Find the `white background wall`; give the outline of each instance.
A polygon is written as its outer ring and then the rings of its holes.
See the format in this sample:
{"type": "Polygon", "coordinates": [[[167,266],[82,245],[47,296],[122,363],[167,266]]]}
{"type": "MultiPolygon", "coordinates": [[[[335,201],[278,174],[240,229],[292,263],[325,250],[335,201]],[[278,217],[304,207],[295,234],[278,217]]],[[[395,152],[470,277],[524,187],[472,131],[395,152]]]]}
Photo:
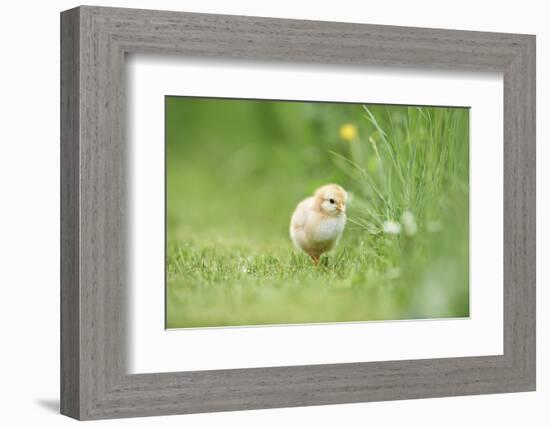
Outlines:
{"type": "MultiPolygon", "coordinates": [[[[58,415],[59,333],[59,11],[76,6],[76,1],[6,1],[2,6],[1,38],[2,42],[0,93],[0,315],[2,330],[0,389],[0,424],[5,425],[67,425],[73,421],[58,415]]],[[[332,1],[280,0],[267,2],[258,0],[118,1],[95,1],[99,5],[355,22],[477,30],[529,33],[537,35],[538,75],[538,265],[538,391],[534,393],[465,397],[209,414],[109,421],[109,425],[126,426],[167,425],[207,426],[354,425],[456,426],[478,425],[513,426],[519,425],[544,426],[550,423],[550,371],[547,363],[550,338],[547,325],[550,320],[549,292],[545,287],[550,278],[547,265],[549,254],[549,228],[545,221],[549,216],[549,146],[550,126],[545,121],[550,115],[548,80],[550,73],[550,27],[544,1],[458,1],[362,1],[342,0],[332,1]]]]}

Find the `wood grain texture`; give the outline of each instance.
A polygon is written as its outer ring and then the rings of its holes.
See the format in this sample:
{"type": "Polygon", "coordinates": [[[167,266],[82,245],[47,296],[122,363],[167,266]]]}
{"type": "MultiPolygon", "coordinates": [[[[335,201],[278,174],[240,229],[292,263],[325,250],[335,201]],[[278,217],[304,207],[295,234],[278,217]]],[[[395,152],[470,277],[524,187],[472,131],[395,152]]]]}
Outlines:
{"type": "Polygon", "coordinates": [[[80,413],[80,364],[79,327],[80,323],[79,252],[79,132],[79,104],[80,90],[79,71],[80,67],[79,58],[79,10],[65,12],[61,20],[61,95],[60,164],[62,165],[60,181],[61,191],[60,221],[61,237],[61,263],[60,267],[61,285],[60,305],[61,311],[61,335],[60,339],[61,371],[60,383],[61,389],[61,412],[73,417],[78,417],[80,413]]]}
{"type": "Polygon", "coordinates": [[[62,13],[61,37],[62,41],[61,148],[62,228],[62,366],[61,389],[62,413],[78,419],[92,419],[296,406],[535,390],[535,36],[400,27],[92,7],[85,6],[62,13]],[[127,191],[127,142],[124,137],[125,107],[124,56],[129,53],[172,54],[190,57],[233,58],[247,60],[286,61],[294,64],[315,63],[359,67],[363,65],[383,65],[456,70],[502,71],[504,78],[504,213],[504,355],[497,356],[205,371],[128,375],[126,368],[126,293],[130,277],[126,254],[129,237],[126,221],[127,191]]]}

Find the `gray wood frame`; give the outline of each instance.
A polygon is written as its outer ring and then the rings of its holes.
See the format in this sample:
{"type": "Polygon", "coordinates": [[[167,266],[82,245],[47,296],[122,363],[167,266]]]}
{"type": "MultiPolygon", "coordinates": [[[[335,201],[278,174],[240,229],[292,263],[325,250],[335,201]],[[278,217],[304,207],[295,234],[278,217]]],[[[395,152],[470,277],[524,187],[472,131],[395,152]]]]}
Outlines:
{"type": "Polygon", "coordinates": [[[217,15],[82,6],[61,13],[61,413],[79,419],[94,419],[313,405],[474,394],[527,391],[535,389],[535,36],[506,34],[217,15]],[[330,64],[411,66],[456,70],[489,70],[504,73],[504,354],[496,356],[222,370],[128,375],[125,369],[125,319],[126,251],[125,99],[124,68],[125,53],[166,53],[197,57],[238,58],[330,64]]]}

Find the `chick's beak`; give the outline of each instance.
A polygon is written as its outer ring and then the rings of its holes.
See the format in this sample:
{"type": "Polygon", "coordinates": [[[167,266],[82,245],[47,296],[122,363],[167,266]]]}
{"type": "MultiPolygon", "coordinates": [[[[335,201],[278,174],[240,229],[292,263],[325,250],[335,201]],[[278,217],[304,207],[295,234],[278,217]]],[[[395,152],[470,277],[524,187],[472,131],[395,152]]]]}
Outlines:
{"type": "Polygon", "coordinates": [[[340,212],[345,212],[345,205],[343,203],[339,203],[336,207],[336,209],[340,212]]]}

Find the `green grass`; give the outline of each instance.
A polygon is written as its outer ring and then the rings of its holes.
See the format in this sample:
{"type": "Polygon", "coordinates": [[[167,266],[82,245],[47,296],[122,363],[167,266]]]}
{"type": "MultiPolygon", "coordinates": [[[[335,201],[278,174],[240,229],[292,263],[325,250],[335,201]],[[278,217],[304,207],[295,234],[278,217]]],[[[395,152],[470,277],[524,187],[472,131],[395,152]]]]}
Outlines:
{"type": "Polygon", "coordinates": [[[469,316],[468,251],[468,109],[453,108],[376,106],[175,98],[166,100],[167,128],[167,328],[459,317],[469,316]],[[314,267],[308,257],[294,249],[288,236],[288,224],[295,205],[317,187],[328,182],[337,182],[351,192],[348,224],[338,248],[323,257],[321,267],[314,267]],[[342,141],[338,132],[343,123],[352,123],[358,130],[357,138],[342,141]],[[401,232],[393,235],[383,230],[386,222],[400,224],[401,232]]]}

